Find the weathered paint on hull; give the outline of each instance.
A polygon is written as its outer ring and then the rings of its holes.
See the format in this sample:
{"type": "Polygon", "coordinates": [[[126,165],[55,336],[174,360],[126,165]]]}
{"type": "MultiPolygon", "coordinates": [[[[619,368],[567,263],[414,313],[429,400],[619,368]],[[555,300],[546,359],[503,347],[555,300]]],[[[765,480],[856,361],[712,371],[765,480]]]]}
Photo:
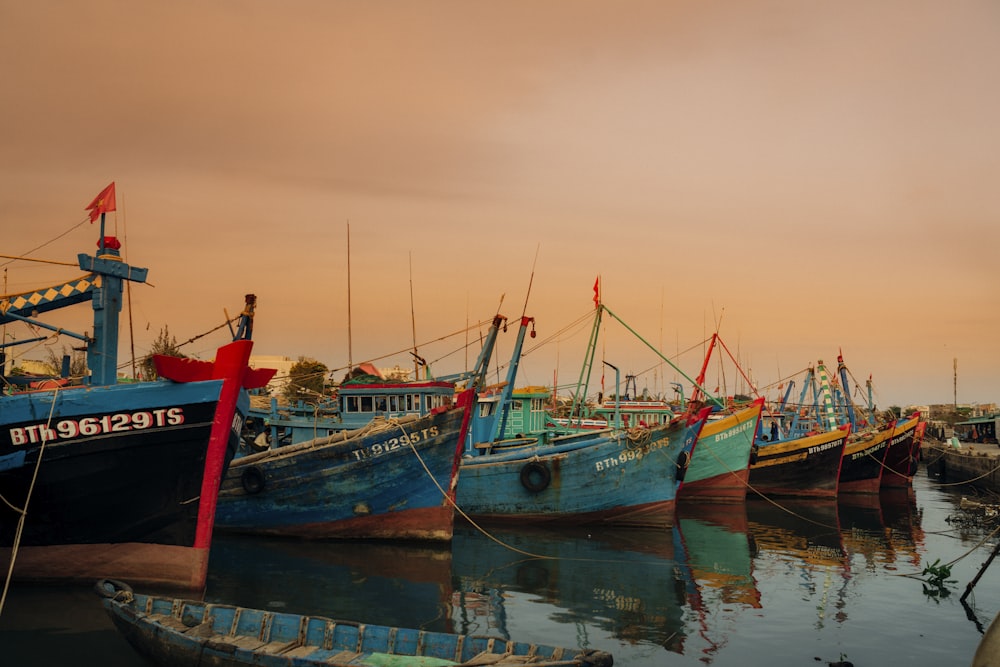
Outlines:
{"type": "Polygon", "coordinates": [[[406,509],[370,516],[360,516],[333,522],[323,522],[309,523],[285,527],[277,527],[259,531],[263,534],[298,537],[312,539],[366,539],[447,541],[451,539],[453,522],[453,507],[449,504],[432,507],[406,509]]]}
{"type": "Polygon", "coordinates": [[[845,447],[840,475],[839,493],[856,493],[877,494],[880,489],[888,443],[896,429],[894,424],[849,443],[845,447]]]}
{"type": "Polygon", "coordinates": [[[453,496],[459,454],[469,423],[473,394],[471,389],[461,393],[453,407],[418,418],[403,418],[371,427],[263,452],[234,460],[221,486],[216,522],[219,530],[246,533],[283,535],[307,538],[348,538],[449,540],[452,534],[453,514],[447,494],[453,496]]]}
{"type": "Polygon", "coordinates": [[[732,502],[740,502],[745,498],[749,473],[748,468],[763,405],[763,399],[757,399],[751,406],[717,421],[709,421],[703,426],[682,483],[678,491],[678,500],[682,501],[686,498],[732,502]]]}
{"type": "Polygon", "coordinates": [[[842,457],[848,434],[848,430],[837,430],[759,447],[757,461],[750,466],[749,483],[752,491],[769,496],[824,498],[835,498],[837,494],[842,457]]]}
{"type": "Polygon", "coordinates": [[[885,460],[885,469],[882,476],[881,487],[907,487],[911,485],[919,464],[919,444],[916,440],[915,435],[919,421],[919,417],[912,417],[897,427],[887,449],[885,460]]]}
{"type": "Polygon", "coordinates": [[[632,432],[581,434],[570,445],[522,447],[515,452],[477,455],[463,459],[459,475],[456,500],[460,510],[469,516],[496,520],[553,521],[578,523],[612,523],[621,525],[659,527],[672,525],[676,485],[677,463],[682,451],[690,451],[703,422],[689,426],[679,419],[670,425],[632,432]]]}

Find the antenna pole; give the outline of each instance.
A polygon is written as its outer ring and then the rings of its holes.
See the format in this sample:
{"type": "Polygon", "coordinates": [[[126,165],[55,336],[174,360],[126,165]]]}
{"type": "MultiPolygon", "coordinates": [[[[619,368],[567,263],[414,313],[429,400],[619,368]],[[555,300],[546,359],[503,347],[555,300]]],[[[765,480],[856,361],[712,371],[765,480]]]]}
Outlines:
{"type": "Polygon", "coordinates": [[[350,225],[348,219],[347,224],[347,289],[348,333],[348,352],[349,356],[348,373],[349,375],[353,370],[352,340],[351,313],[351,278],[350,255],[350,225]]]}
{"type": "Polygon", "coordinates": [[[417,353],[417,346],[415,328],[415,318],[413,292],[412,265],[412,251],[409,252],[409,281],[410,289],[411,311],[411,322],[413,346],[414,368],[414,379],[419,381],[419,371],[420,359],[417,353]]]}
{"type": "Polygon", "coordinates": [[[533,263],[531,274],[529,280],[529,284],[522,313],[522,318],[526,316],[527,305],[530,295],[535,269],[537,262],[538,255],[540,248],[540,243],[536,248],[536,254],[533,263]]]}

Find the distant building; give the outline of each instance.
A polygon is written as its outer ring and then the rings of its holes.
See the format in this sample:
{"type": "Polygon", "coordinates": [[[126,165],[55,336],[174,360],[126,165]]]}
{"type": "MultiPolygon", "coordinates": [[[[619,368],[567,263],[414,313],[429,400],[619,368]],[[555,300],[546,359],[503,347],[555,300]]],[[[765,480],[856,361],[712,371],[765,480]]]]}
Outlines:
{"type": "Polygon", "coordinates": [[[249,360],[249,366],[254,369],[259,368],[275,369],[277,371],[272,379],[267,385],[267,389],[270,394],[280,394],[289,381],[289,376],[291,368],[297,361],[286,356],[276,355],[252,355],[249,360]]]}

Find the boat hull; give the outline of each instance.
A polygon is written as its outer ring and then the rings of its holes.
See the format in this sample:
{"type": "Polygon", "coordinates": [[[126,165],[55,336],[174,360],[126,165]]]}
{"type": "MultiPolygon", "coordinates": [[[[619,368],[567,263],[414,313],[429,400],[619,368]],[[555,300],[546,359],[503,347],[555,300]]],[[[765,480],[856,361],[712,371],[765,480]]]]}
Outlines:
{"type": "Polygon", "coordinates": [[[885,469],[882,475],[881,482],[881,488],[911,487],[913,477],[916,473],[919,463],[919,442],[916,437],[919,420],[919,416],[914,416],[901,423],[898,423],[888,446],[885,458],[885,469]]]}
{"type": "Polygon", "coordinates": [[[585,432],[553,440],[550,444],[519,447],[507,453],[499,442],[492,453],[464,457],[460,469],[456,499],[459,510],[469,516],[499,521],[558,521],[563,524],[607,524],[648,527],[667,527],[672,526],[676,495],[678,462],[693,447],[703,420],[691,426],[678,419],[673,424],[634,431],[585,432]]]}
{"type": "Polygon", "coordinates": [[[472,391],[460,394],[455,406],[423,416],[371,423],[370,427],[234,459],[222,483],[215,526],[224,531],[291,536],[306,538],[451,540],[453,525],[452,503],[459,450],[469,424],[472,391]]]}
{"type": "Polygon", "coordinates": [[[874,433],[864,435],[845,446],[839,481],[839,493],[854,493],[875,494],[879,493],[884,469],[884,463],[889,441],[893,437],[895,423],[874,433]]]}
{"type": "MultiPolygon", "coordinates": [[[[187,383],[160,382],[27,393],[4,397],[0,434],[0,496],[22,509],[31,491],[13,573],[18,579],[91,582],[99,576],[129,577],[143,583],[195,589],[203,585],[208,558],[208,544],[198,544],[199,511],[210,440],[223,384],[221,379],[187,383]]],[[[19,515],[5,504],[0,507],[0,562],[11,562],[19,515]]],[[[224,457],[229,450],[224,447],[216,456],[224,457]]]]}
{"type": "Polygon", "coordinates": [[[749,473],[749,464],[764,400],[758,399],[749,407],[717,421],[707,421],[702,429],[678,493],[678,501],[688,498],[730,502],[741,502],[746,496],[749,473]]]}
{"type": "Polygon", "coordinates": [[[837,497],[842,456],[848,435],[848,430],[835,430],[805,437],[768,444],[759,448],[756,462],[750,466],[749,484],[753,491],[766,496],[791,497],[832,498],[837,497]]]}

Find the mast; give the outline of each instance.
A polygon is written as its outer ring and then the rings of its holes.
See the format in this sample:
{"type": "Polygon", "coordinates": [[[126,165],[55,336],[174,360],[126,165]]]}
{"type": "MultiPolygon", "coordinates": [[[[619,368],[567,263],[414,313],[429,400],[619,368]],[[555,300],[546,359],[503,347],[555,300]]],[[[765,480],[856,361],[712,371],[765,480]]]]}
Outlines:
{"type": "Polygon", "coordinates": [[[696,379],[694,389],[690,400],[694,401],[699,399],[701,391],[701,387],[704,383],[708,364],[710,359],[716,342],[718,338],[718,333],[713,333],[700,372],[696,379]]]}
{"type": "MultiPolygon", "coordinates": [[[[117,358],[119,317],[122,308],[124,280],[145,282],[147,270],[131,267],[122,260],[119,252],[120,242],[114,237],[106,237],[102,234],[99,253],[94,257],[83,253],[78,255],[79,268],[97,275],[98,279],[93,290],[92,305],[94,312],[94,333],[87,345],[87,365],[91,375],[84,382],[91,385],[114,384],[117,380],[117,358]]],[[[102,232],[104,214],[102,213],[102,232]]]]}
{"type": "Polygon", "coordinates": [[[502,436],[505,431],[510,409],[511,400],[517,371],[520,363],[524,337],[528,324],[532,323],[531,337],[535,338],[536,334],[534,327],[534,318],[526,316],[527,307],[533,283],[534,272],[540,246],[537,247],[524,304],[516,343],[508,370],[507,381],[501,392],[499,408],[501,412],[499,416],[499,428],[491,433],[490,438],[491,443],[502,436]]]}
{"type": "Polygon", "coordinates": [[[857,432],[857,422],[855,409],[850,394],[848,382],[846,365],[843,360],[842,351],[838,349],[838,369],[844,394],[844,400],[848,418],[851,425],[852,432],[857,432]]]}
{"type": "Polygon", "coordinates": [[[411,310],[411,322],[413,346],[412,354],[414,358],[414,378],[419,380],[419,368],[421,359],[418,354],[417,347],[417,342],[415,328],[415,316],[413,292],[412,265],[412,251],[409,254],[409,279],[411,310]]]}
{"type": "Polygon", "coordinates": [[[809,388],[812,384],[814,369],[810,366],[807,370],[807,375],[803,382],[803,386],[799,398],[798,406],[794,413],[794,415],[789,432],[794,433],[796,432],[800,419],[801,413],[805,406],[806,395],[809,388]]]}
{"type": "Polygon", "coordinates": [[[835,430],[838,426],[837,420],[834,408],[828,373],[823,361],[819,360],[817,369],[819,378],[820,390],[820,394],[823,402],[824,416],[826,422],[829,430],[835,430]]]}

